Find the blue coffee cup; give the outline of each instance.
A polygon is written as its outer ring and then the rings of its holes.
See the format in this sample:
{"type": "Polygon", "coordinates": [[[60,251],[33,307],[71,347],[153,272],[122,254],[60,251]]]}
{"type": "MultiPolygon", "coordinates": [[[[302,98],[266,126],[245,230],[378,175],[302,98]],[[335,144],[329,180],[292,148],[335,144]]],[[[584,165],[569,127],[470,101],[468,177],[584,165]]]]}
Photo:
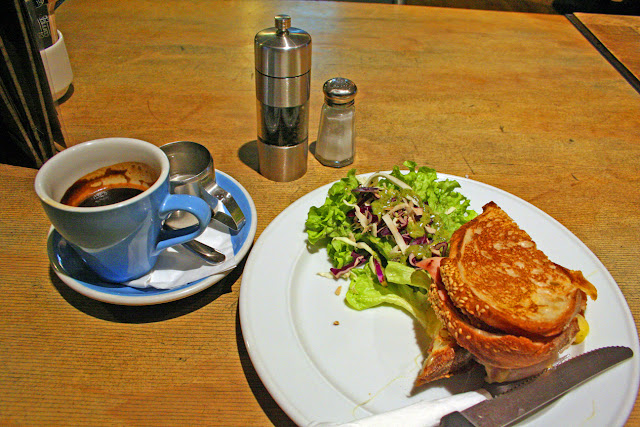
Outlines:
{"type": "Polygon", "coordinates": [[[211,209],[206,202],[195,196],[169,194],[169,160],[162,150],[151,143],[129,138],[106,138],[85,142],[68,148],[54,156],[41,167],[35,179],[35,189],[45,211],[53,226],[86,263],[88,267],[105,280],[119,283],[138,278],[149,272],[154,266],[160,253],[167,248],[193,240],[205,231],[211,219],[211,209]],[[80,186],[84,184],[84,191],[103,191],[102,187],[127,188],[142,185],[135,195],[114,203],[89,207],[67,204],[68,193],[80,186]],[[164,221],[173,211],[189,211],[199,222],[192,226],[170,231],[162,229],[164,221]],[[146,174],[139,172],[143,168],[146,174]]]}

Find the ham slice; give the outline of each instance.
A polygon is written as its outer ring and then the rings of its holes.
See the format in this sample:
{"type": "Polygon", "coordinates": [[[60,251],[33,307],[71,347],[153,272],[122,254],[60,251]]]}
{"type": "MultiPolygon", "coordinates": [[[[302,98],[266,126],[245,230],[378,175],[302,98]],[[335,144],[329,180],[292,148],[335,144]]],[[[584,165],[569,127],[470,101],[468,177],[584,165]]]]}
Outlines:
{"type": "Polygon", "coordinates": [[[432,257],[430,258],[426,258],[414,264],[417,267],[427,271],[431,276],[433,280],[437,283],[441,283],[442,281],[440,273],[440,266],[441,262],[445,257],[432,257]]]}

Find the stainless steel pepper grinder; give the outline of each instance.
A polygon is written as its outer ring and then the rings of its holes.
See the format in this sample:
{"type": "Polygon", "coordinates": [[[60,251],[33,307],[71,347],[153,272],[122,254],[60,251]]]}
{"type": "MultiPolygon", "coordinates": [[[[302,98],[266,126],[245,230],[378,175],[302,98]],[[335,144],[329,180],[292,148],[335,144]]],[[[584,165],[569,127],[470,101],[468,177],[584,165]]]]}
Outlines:
{"type": "Polygon", "coordinates": [[[275,20],[275,27],[265,29],[257,33],[254,40],[256,79],[258,149],[260,173],[267,178],[275,181],[284,182],[296,180],[306,174],[307,166],[311,55],[311,36],[303,30],[291,27],[291,18],[287,15],[276,15],[275,20]]]}

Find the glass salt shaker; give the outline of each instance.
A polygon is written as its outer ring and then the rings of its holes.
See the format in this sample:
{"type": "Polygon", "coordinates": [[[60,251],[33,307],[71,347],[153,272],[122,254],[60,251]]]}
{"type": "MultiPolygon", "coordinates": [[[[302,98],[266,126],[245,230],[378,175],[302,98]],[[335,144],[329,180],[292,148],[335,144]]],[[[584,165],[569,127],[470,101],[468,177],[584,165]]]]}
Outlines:
{"type": "Polygon", "coordinates": [[[342,167],[353,163],[355,152],[355,106],[354,101],[357,91],[356,85],[349,79],[338,77],[327,80],[323,86],[325,101],[322,107],[315,155],[319,162],[326,166],[335,167],[342,167]]]}

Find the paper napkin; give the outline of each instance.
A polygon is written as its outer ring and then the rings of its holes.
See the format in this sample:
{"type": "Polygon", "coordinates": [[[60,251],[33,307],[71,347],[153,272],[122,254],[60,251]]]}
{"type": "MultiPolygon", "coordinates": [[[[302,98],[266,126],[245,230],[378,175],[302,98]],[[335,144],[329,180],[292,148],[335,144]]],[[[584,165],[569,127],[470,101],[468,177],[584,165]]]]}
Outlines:
{"type": "Polygon", "coordinates": [[[481,389],[430,401],[423,401],[410,405],[406,407],[345,423],[332,423],[314,422],[309,426],[318,427],[381,427],[392,426],[415,427],[433,427],[438,426],[442,417],[454,411],[461,411],[485,400],[490,396],[485,390],[481,389]]]}
{"type": "Polygon", "coordinates": [[[169,248],[161,253],[153,270],[146,275],[134,280],[124,283],[129,286],[139,288],[173,289],[206,277],[231,270],[237,266],[238,262],[234,254],[231,238],[227,227],[210,225],[197,240],[214,248],[225,255],[226,260],[220,264],[214,265],[208,264],[197,255],[180,245],[169,248]]]}

